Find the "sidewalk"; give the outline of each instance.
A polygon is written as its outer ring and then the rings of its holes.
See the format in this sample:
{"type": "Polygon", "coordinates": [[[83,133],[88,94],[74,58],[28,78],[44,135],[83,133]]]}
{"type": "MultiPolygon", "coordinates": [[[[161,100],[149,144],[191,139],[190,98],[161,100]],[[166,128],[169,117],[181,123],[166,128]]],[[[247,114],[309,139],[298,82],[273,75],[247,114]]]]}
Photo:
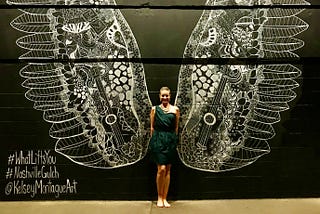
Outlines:
{"type": "Polygon", "coordinates": [[[66,201],[24,202],[0,202],[0,214],[33,214],[37,213],[54,214],[114,214],[159,214],[163,213],[170,214],[172,213],[177,214],[257,214],[320,214],[320,199],[260,199],[256,200],[214,200],[180,201],[171,201],[172,208],[157,208],[155,201],[66,201]]]}

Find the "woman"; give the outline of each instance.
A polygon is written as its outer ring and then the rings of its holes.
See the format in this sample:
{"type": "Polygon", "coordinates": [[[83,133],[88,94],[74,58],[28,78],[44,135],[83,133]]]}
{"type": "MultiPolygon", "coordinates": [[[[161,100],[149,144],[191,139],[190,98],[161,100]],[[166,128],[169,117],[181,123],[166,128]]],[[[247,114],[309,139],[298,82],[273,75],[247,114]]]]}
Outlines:
{"type": "Polygon", "coordinates": [[[170,182],[170,174],[171,164],[175,156],[175,152],[178,139],[178,124],[180,115],[178,107],[170,105],[170,89],[167,87],[162,87],[160,90],[160,100],[161,104],[157,106],[152,107],[150,115],[151,129],[151,133],[150,148],[151,156],[154,161],[157,165],[157,173],[156,180],[158,196],[157,207],[171,207],[167,200],[167,196],[170,182]]]}

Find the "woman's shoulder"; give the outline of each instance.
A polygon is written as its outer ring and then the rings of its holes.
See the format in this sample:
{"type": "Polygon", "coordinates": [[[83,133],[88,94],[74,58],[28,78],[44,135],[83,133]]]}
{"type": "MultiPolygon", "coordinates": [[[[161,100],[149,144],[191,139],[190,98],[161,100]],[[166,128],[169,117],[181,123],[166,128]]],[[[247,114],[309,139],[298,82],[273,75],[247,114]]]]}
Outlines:
{"type": "Polygon", "coordinates": [[[149,112],[154,113],[156,110],[156,106],[152,106],[151,111],[149,112]]]}
{"type": "Polygon", "coordinates": [[[171,112],[175,114],[177,114],[179,112],[179,108],[177,106],[173,105],[171,107],[171,112]]]}
{"type": "Polygon", "coordinates": [[[179,111],[179,107],[174,105],[173,104],[173,108],[175,111],[179,111]]]}

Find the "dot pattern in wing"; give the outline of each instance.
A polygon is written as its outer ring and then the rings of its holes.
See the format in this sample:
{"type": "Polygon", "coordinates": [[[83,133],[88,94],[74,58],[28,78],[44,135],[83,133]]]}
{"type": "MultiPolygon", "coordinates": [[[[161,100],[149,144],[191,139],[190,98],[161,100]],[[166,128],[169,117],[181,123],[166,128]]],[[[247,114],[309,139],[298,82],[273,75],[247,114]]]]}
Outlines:
{"type": "MultiPolygon", "coordinates": [[[[148,126],[148,117],[151,104],[147,91],[142,64],[128,62],[127,58],[140,57],[139,49],[131,31],[120,11],[115,9],[84,8],[56,9],[27,9],[22,9],[22,14],[12,21],[11,25],[16,29],[27,34],[17,40],[17,44],[28,51],[19,58],[27,60],[32,59],[60,59],[68,61],[74,59],[114,59],[106,62],[79,63],[67,62],[30,63],[19,72],[26,79],[22,85],[27,88],[26,97],[35,103],[33,108],[44,111],[44,119],[53,124],[50,130],[50,136],[57,139],[55,150],[78,164],[89,167],[104,168],[115,168],[132,164],[142,159],[147,151],[147,144],[149,139],[148,126]]],[[[48,0],[28,0],[24,1],[16,0],[8,0],[8,4],[30,4],[53,5],[58,4],[73,5],[85,5],[94,4],[115,5],[113,0],[54,1],[48,0]]]]}
{"type": "MultiPolygon", "coordinates": [[[[181,65],[176,102],[181,111],[181,141],[178,147],[179,157],[186,166],[203,171],[218,172],[238,169],[252,163],[265,154],[269,153],[270,148],[267,141],[276,135],[272,125],[280,120],[280,112],[288,109],[288,103],[297,97],[293,90],[300,85],[294,80],[302,73],[297,67],[289,64],[251,65],[227,65],[201,64],[196,65],[181,65]]],[[[184,53],[184,57],[189,58],[258,58],[275,59],[281,57],[297,57],[294,51],[302,47],[305,42],[294,37],[306,30],[309,26],[297,16],[303,10],[299,9],[274,9],[256,8],[258,9],[216,10],[208,10],[204,11],[189,40],[184,53]]],[[[262,1],[254,0],[250,1],[208,0],[206,5],[237,5],[308,4],[305,0],[266,0],[262,1]]]]}

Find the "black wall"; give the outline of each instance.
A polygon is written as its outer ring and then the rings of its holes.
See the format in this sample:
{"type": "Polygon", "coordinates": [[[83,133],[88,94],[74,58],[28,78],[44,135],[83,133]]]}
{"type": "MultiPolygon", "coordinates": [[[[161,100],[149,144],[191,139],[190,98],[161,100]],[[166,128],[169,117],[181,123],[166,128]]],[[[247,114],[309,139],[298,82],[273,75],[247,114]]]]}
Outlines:
{"type": "MultiPolygon", "coordinates": [[[[42,112],[33,109],[33,103],[27,100],[24,96],[26,89],[21,86],[23,78],[19,76],[19,70],[26,64],[17,60],[24,51],[16,46],[15,42],[22,34],[12,28],[9,24],[20,12],[13,8],[5,8],[4,3],[0,13],[1,26],[0,37],[0,116],[0,200],[38,200],[75,199],[96,200],[111,199],[147,200],[156,198],[155,174],[157,168],[150,161],[148,156],[136,164],[118,169],[106,170],[83,167],[72,162],[54,151],[55,140],[49,137],[48,131],[51,125],[45,122],[42,117],[42,112]],[[66,184],[68,179],[72,186],[75,181],[76,190],[67,194],[55,195],[50,193],[44,194],[38,194],[33,197],[29,193],[13,194],[6,194],[9,182],[14,181],[8,177],[11,168],[8,159],[13,153],[22,151],[27,152],[31,150],[35,152],[48,151],[51,157],[56,159],[55,167],[59,174],[59,179],[51,179],[53,183],[66,184]]],[[[300,16],[310,25],[309,30],[298,36],[306,42],[305,47],[299,50],[298,54],[302,57],[298,65],[302,70],[302,75],[298,80],[300,87],[296,89],[297,97],[290,105],[290,110],[281,113],[282,121],[273,126],[278,134],[269,142],[272,151],[249,166],[230,172],[216,173],[202,172],[185,167],[178,158],[172,169],[172,179],[169,195],[169,199],[210,199],[233,198],[267,198],[298,197],[320,197],[320,167],[319,118],[320,76],[319,71],[320,61],[320,31],[319,27],[320,11],[317,6],[318,2],[313,1],[314,6],[305,10],[300,16]]],[[[180,64],[167,64],[164,58],[181,58],[186,44],[193,29],[203,11],[195,8],[181,9],[142,9],[121,9],[133,32],[138,43],[143,58],[159,58],[154,62],[144,64],[146,79],[150,97],[154,105],[158,103],[158,89],[164,85],[168,85],[173,91],[174,98],[180,64]]],[[[149,5],[202,5],[205,1],[155,1],[151,1],[149,5]]],[[[131,1],[121,0],[118,4],[140,5],[144,1],[131,1]]],[[[27,179],[24,184],[35,182],[27,179]]],[[[20,188],[22,182],[12,188],[20,188]]]]}

